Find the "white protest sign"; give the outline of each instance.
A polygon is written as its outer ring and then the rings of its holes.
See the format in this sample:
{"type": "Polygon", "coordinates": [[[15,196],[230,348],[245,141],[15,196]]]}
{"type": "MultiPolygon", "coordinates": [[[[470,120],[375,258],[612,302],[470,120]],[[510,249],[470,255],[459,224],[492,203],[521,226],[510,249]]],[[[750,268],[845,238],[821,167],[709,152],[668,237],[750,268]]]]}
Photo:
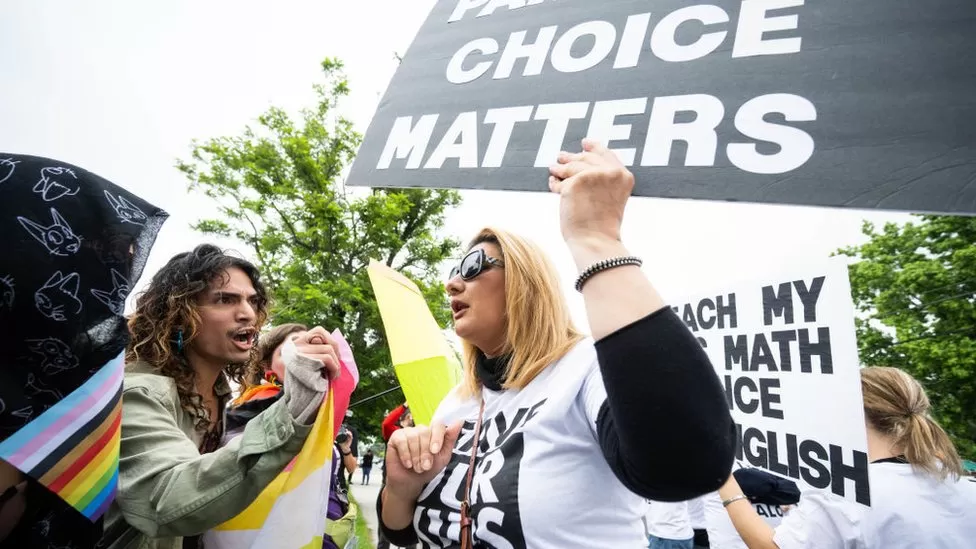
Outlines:
{"type": "Polygon", "coordinates": [[[838,259],[825,265],[751,283],[731,284],[720,290],[671,301],[673,308],[702,344],[722,382],[741,444],[735,457],[745,463],[794,480],[803,489],[823,489],[865,505],[870,505],[867,448],[854,321],[854,311],[846,263],[838,259]]]}

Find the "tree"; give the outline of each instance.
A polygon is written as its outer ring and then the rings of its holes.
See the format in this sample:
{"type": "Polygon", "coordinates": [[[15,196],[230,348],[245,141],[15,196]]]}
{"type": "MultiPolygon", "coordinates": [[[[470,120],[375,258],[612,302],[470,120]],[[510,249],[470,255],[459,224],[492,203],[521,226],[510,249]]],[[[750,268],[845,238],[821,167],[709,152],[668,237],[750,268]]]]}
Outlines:
{"type": "MultiPolygon", "coordinates": [[[[316,85],[317,105],[301,112],[297,124],[283,109],[271,108],[257,119],[257,128],[247,127],[240,136],[216,138],[193,143],[191,160],[177,162],[177,167],[188,177],[190,190],[201,190],[218,204],[218,217],[200,221],[193,227],[204,233],[236,238],[251,248],[275,299],[270,318],[273,323],[295,322],[341,329],[353,349],[362,376],[353,401],[397,386],[381,321],[365,268],[372,258],[383,262],[410,277],[422,290],[442,327],[450,320],[450,311],[437,270],[440,264],[457,253],[459,242],[438,236],[447,211],[461,202],[457,191],[420,189],[381,189],[348,191],[341,181],[343,170],[349,165],[361,140],[349,121],[336,114],[338,102],[350,92],[339,60],[327,59],[321,64],[326,82],[316,85]]],[[[383,412],[403,402],[403,394],[398,391],[355,408],[352,423],[363,435],[378,434],[383,412]]]]}
{"type": "Polygon", "coordinates": [[[861,230],[871,240],[863,245],[842,249],[838,253],[861,259],[850,267],[852,291],[861,318],[856,321],[861,361],[867,365],[898,367],[913,375],[925,386],[932,402],[934,415],[947,430],[962,453],[970,457],[976,456],[976,309],[976,218],[926,215],[904,225],[886,224],[880,233],[867,221],[861,230]]]}

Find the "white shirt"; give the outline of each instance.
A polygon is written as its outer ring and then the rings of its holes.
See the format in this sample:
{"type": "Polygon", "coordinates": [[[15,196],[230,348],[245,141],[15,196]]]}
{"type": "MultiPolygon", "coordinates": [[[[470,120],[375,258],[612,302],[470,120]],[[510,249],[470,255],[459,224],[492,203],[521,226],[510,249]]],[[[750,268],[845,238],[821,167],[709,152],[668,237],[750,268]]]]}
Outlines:
{"type": "MultiPolygon", "coordinates": [[[[735,528],[717,492],[713,492],[698,498],[702,503],[705,525],[708,535],[710,549],[748,549],[735,528]]],[[[772,528],[776,528],[781,522],[785,513],[780,506],[752,503],[753,507],[757,514],[772,528]]],[[[734,462],[732,470],[734,471],[743,467],[739,462],[734,462]]]]}
{"type": "MultiPolygon", "coordinates": [[[[722,504],[718,492],[702,496],[710,549],[748,549],[733,525],[726,509],[722,504]]],[[[754,503],[753,507],[759,516],[772,528],[779,526],[784,516],[783,510],[778,506],[754,503]]]]}
{"type": "Polygon", "coordinates": [[[675,503],[667,502],[649,501],[649,509],[644,518],[648,533],[662,539],[671,540],[688,540],[694,538],[694,533],[690,523],[690,519],[686,502],[679,502],[675,503]]]}
{"type": "MultiPolygon", "coordinates": [[[[562,359],[542,372],[525,389],[495,392],[484,388],[485,411],[477,462],[472,483],[471,500],[475,542],[496,548],[569,549],[600,547],[634,549],[647,547],[641,519],[647,508],[645,501],[625,488],[608,467],[598,442],[596,418],[606,396],[592,340],[580,342],[562,359]]],[[[459,543],[460,501],[463,495],[475,424],[480,401],[473,398],[459,400],[456,389],[443,400],[431,421],[449,424],[463,418],[464,424],[449,465],[426,486],[417,503],[413,524],[424,547],[452,546],[459,543]]]]}
{"type": "Polygon", "coordinates": [[[707,524],[705,516],[704,503],[704,496],[687,501],[686,501],[691,527],[694,529],[707,529],[707,524]]]}
{"type": "Polygon", "coordinates": [[[976,546],[976,485],[965,480],[944,482],[922,473],[915,473],[909,464],[879,463],[870,465],[871,508],[863,507],[825,492],[809,491],[802,495],[800,503],[777,529],[774,538],[780,549],[917,549],[956,549],[976,546]]]}

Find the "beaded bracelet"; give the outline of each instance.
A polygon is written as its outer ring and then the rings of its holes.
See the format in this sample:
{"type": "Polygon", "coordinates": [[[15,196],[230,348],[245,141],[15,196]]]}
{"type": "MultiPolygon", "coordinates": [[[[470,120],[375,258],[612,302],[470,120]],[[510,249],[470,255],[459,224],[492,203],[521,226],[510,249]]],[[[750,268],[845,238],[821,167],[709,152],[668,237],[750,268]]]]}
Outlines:
{"type": "Polygon", "coordinates": [[[598,273],[621,266],[630,265],[642,266],[643,261],[639,257],[633,256],[624,256],[620,257],[615,257],[602,260],[591,265],[584,269],[575,282],[575,289],[580,293],[585,282],[598,273]]]}

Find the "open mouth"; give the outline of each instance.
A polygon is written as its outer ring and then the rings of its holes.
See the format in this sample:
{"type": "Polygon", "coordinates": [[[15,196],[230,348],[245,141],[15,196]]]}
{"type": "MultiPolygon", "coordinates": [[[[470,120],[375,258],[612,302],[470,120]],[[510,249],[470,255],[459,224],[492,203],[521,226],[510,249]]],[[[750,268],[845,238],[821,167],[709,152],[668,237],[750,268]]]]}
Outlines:
{"type": "Polygon", "coordinates": [[[454,317],[456,318],[462,314],[469,306],[461,301],[457,301],[451,300],[451,307],[454,317]]]}
{"type": "Polygon", "coordinates": [[[248,350],[254,345],[257,335],[257,330],[253,328],[243,328],[238,330],[232,334],[232,339],[238,347],[248,350]]]}

